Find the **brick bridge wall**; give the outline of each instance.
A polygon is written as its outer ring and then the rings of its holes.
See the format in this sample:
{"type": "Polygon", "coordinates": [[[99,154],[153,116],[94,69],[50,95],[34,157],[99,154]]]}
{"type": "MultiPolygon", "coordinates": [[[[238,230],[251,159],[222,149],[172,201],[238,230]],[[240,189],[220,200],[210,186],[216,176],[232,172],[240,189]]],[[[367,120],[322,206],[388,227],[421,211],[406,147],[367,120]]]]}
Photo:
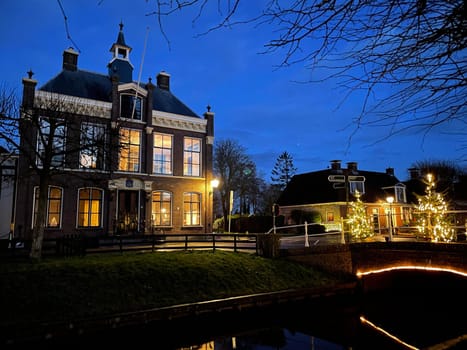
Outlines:
{"type": "Polygon", "coordinates": [[[330,272],[355,274],[398,266],[416,266],[420,268],[443,268],[455,270],[467,274],[467,243],[441,243],[419,242],[373,242],[371,243],[355,243],[344,245],[314,246],[295,249],[279,250],[279,256],[310,266],[321,268],[330,272]]]}

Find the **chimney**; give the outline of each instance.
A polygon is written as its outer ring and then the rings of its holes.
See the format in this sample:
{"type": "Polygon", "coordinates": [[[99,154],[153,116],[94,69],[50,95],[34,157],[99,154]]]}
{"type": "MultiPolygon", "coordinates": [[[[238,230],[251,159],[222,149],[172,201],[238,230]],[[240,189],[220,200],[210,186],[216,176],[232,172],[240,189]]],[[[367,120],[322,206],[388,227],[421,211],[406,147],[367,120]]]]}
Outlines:
{"type": "Polygon", "coordinates": [[[340,170],[341,168],[341,161],[339,160],[331,160],[331,170],[340,170]]]}
{"type": "Polygon", "coordinates": [[[36,80],[32,78],[34,73],[30,70],[26,73],[28,73],[28,78],[22,78],[23,88],[22,107],[27,108],[31,108],[34,106],[35,92],[35,88],[37,84],[37,80],[36,80]]]}
{"type": "Polygon", "coordinates": [[[170,89],[170,74],[167,73],[163,71],[161,71],[157,76],[157,86],[161,89],[169,91],[170,89]]]}
{"type": "Polygon", "coordinates": [[[386,169],[386,174],[392,176],[394,176],[394,168],[390,167],[389,167],[387,168],[386,169]]]}
{"type": "Polygon", "coordinates": [[[77,69],[78,55],[79,55],[71,46],[70,48],[64,51],[63,54],[63,61],[62,68],[63,70],[76,71],[77,69]]]}
{"type": "Polygon", "coordinates": [[[408,170],[410,175],[410,179],[418,179],[420,177],[420,173],[418,168],[409,168],[408,170]]]}
{"type": "Polygon", "coordinates": [[[351,172],[357,172],[357,162],[347,162],[347,169],[351,172]]]}

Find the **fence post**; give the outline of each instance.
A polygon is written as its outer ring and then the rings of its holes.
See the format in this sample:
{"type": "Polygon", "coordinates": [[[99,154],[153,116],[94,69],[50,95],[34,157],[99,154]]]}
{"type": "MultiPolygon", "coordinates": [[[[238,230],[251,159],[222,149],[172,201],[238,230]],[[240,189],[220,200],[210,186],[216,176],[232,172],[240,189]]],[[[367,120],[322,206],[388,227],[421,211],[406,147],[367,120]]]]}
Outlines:
{"type": "Polygon", "coordinates": [[[237,252],[237,235],[234,235],[234,252],[237,252]]]}
{"type": "Polygon", "coordinates": [[[214,234],[212,236],[213,250],[214,253],[216,248],[215,247],[215,239],[216,241],[215,237],[216,238],[214,234]]]}
{"type": "Polygon", "coordinates": [[[189,249],[188,248],[188,235],[185,235],[185,250],[189,249]]]}
{"type": "Polygon", "coordinates": [[[305,226],[305,247],[309,247],[308,232],[308,228],[307,221],[304,222],[305,226]]]}

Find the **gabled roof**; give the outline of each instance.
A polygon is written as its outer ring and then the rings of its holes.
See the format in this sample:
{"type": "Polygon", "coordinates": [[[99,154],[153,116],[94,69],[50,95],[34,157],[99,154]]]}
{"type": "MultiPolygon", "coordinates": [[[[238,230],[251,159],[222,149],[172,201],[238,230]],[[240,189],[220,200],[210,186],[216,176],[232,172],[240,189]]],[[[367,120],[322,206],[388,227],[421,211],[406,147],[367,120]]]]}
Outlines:
{"type": "MultiPolygon", "coordinates": [[[[291,180],[279,198],[277,203],[281,206],[299,205],[323,203],[336,202],[346,202],[346,192],[344,188],[334,188],[335,182],[331,182],[327,179],[329,175],[335,175],[337,171],[330,169],[300,174],[293,176],[291,180]]],[[[377,202],[385,199],[389,192],[383,189],[385,187],[392,187],[401,182],[393,175],[385,173],[357,170],[350,175],[365,176],[365,193],[362,195],[361,200],[368,203],[377,202]]],[[[350,193],[349,202],[355,199],[350,193]]],[[[341,169],[342,173],[347,170],[341,169]]]]}
{"type": "MultiPolygon", "coordinates": [[[[60,73],[40,87],[38,90],[101,101],[107,102],[111,102],[112,90],[111,78],[107,75],[81,70],[72,71],[70,70],[62,70],[60,73]]],[[[162,89],[158,87],[154,87],[153,96],[153,110],[169,113],[199,118],[200,117],[175,96],[170,91],[162,89]]],[[[142,87],[146,88],[146,84],[142,87]]]]}

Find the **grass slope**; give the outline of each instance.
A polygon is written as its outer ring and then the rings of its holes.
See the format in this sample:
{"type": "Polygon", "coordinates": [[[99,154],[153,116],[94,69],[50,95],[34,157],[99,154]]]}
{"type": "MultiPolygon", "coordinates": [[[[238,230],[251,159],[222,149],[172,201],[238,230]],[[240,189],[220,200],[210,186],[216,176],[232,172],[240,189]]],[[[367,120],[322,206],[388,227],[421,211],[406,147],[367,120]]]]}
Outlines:
{"type": "Polygon", "coordinates": [[[101,255],[62,259],[50,259],[37,263],[4,263],[0,265],[0,326],[16,323],[69,320],[152,308],[257,293],[290,289],[327,286],[339,282],[342,277],[334,276],[282,259],[266,259],[252,254],[218,251],[212,252],[198,251],[137,254],[133,253],[110,255],[101,255]]]}

